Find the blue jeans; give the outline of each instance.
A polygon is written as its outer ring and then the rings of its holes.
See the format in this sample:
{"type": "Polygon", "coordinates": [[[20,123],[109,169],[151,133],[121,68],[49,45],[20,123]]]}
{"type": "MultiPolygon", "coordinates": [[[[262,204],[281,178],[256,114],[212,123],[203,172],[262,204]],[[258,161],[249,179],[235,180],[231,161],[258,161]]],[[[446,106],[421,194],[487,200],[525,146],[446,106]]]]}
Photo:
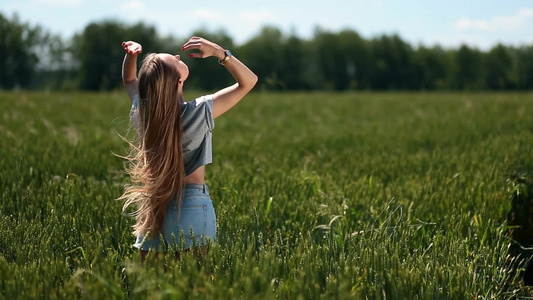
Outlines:
{"type": "Polygon", "coordinates": [[[179,214],[177,198],[173,199],[167,207],[163,223],[162,230],[160,234],[151,238],[143,236],[137,236],[134,247],[143,250],[167,251],[169,246],[176,252],[184,245],[184,249],[188,249],[192,247],[207,245],[208,240],[215,241],[216,235],[216,217],[214,209],[207,185],[203,184],[187,184],[182,195],[181,213],[179,214]],[[184,240],[180,241],[183,236],[184,240]]]}

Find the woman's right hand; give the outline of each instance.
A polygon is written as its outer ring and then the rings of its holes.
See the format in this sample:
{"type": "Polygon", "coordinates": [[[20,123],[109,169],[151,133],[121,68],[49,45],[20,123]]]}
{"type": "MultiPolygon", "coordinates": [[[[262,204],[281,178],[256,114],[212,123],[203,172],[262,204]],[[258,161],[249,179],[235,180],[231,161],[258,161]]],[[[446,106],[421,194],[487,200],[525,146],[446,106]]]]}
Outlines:
{"type": "MultiPolygon", "coordinates": [[[[254,87],[258,80],[257,76],[246,66],[235,57],[231,56],[224,65],[235,79],[237,83],[221,90],[213,94],[213,118],[216,118],[230,109],[235,105],[254,87]]],[[[216,56],[220,61],[226,57],[226,53],[224,49],[218,45],[203,38],[193,36],[188,42],[183,45],[181,49],[185,51],[194,49],[200,51],[198,52],[192,53],[188,56],[196,58],[204,58],[212,56],[216,56]]]]}
{"type": "Polygon", "coordinates": [[[126,42],[122,42],[122,45],[127,54],[133,55],[137,55],[141,53],[142,53],[142,47],[139,43],[132,41],[128,41],[126,42]]]}
{"type": "Polygon", "coordinates": [[[188,55],[194,58],[205,58],[215,56],[219,59],[224,59],[225,55],[224,49],[220,46],[212,42],[200,37],[193,36],[189,41],[182,46],[181,50],[185,51],[195,49],[201,51],[199,52],[192,53],[188,55]]]}

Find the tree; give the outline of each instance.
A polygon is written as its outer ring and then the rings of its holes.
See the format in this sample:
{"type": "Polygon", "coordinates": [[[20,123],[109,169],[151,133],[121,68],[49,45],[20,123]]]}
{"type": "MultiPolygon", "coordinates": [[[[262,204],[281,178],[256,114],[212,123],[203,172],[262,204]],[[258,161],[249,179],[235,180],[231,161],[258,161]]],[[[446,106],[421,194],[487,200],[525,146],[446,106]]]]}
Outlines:
{"type": "MultiPolygon", "coordinates": [[[[420,46],[415,49],[396,35],[384,35],[370,39],[363,38],[354,30],[346,29],[339,32],[331,32],[317,28],[312,39],[304,40],[292,33],[286,37],[277,27],[265,26],[257,35],[241,46],[237,47],[230,36],[222,30],[217,32],[198,30],[192,34],[204,37],[230,50],[259,76],[259,84],[263,89],[280,90],[324,89],[337,90],[356,89],[391,90],[422,89],[426,90],[443,89],[472,90],[488,89],[533,89],[533,46],[509,47],[500,44],[485,52],[463,45],[457,49],[444,49],[438,46],[430,47],[420,46]]],[[[180,51],[180,47],[186,40],[179,40],[172,36],[160,37],[154,26],[138,23],[129,25],[111,20],[90,23],[70,40],[64,40],[43,30],[38,26],[33,27],[19,21],[17,15],[8,20],[0,12],[0,89],[41,87],[56,89],[110,90],[122,86],[121,69],[124,52],[119,44],[124,40],[133,40],[142,44],[144,53],[138,57],[138,65],[146,54],[164,52],[181,55],[191,69],[186,88],[213,90],[227,86],[233,82],[232,76],[211,57],[212,63],[206,63],[202,60],[189,58],[187,53],[180,51]]]]}
{"type": "Polygon", "coordinates": [[[315,51],[315,56],[314,60],[317,64],[317,68],[318,72],[316,78],[320,82],[316,86],[320,88],[343,90],[348,87],[350,80],[348,72],[346,57],[344,54],[341,42],[336,34],[316,28],[313,43],[315,51]]]}
{"type": "Polygon", "coordinates": [[[466,45],[462,45],[455,54],[455,60],[457,67],[454,86],[461,90],[467,89],[470,90],[481,89],[485,88],[483,80],[485,71],[483,67],[482,54],[479,50],[470,48],[466,45]]]}
{"type": "Polygon", "coordinates": [[[141,23],[128,27],[121,23],[114,21],[104,21],[97,23],[92,23],[87,26],[82,33],[75,36],[72,48],[74,57],[80,62],[79,77],[79,88],[87,90],[108,90],[116,88],[122,84],[121,70],[124,51],[121,46],[121,42],[127,40],[134,40],[140,43],[143,47],[144,55],[148,52],[156,52],[163,47],[159,42],[155,28],[141,23]]]}
{"type": "Polygon", "coordinates": [[[356,32],[352,30],[343,30],[338,34],[338,38],[342,54],[346,63],[344,67],[347,77],[348,82],[340,85],[346,85],[347,88],[358,89],[365,89],[370,88],[369,76],[370,68],[370,56],[368,43],[356,32]]]}
{"type": "Polygon", "coordinates": [[[5,89],[11,89],[15,87],[28,87],[35,72],[39,59],[34,49],[41,43],[43,35],[43,30],[38,26],[32,27],[25,23],[21,23],[17,15],[15,15],[10,19],[5,18],[1,13],[0,16],[0,84],[0,88],[5,89]]]}
{"type": "Polygon", "coordinates": [[[121,65],[124,52],[120,45],[125,36],[125,30],[122,24],[111,21],[107,21],[100,23],[92,23],[87,26],[81,34],[74,37],[73,49],[74,55],[80,62],[79,78],[79,85],[81,89],[90,90],[112,89],[120,84],[121,80],[121,65]]]}
{"type": "Polygon", "coordinates": [[[285,89],[286,85],[281,79],[281,72],[283,68],[282,51],[283,47],[282,40],[283,36],[280,30],[276,28],[267,26],[263,28],[258,36],[252,39],[240,47],[239,50],[242,56],[243,62],[247,64],[255,73],[259,78],[258,83],[262,88],[275,89],[285,89]]]}
{"type": "Polygon", "coordinates": [[[372,88],[377,89],[411,89],[415,88],[416,84],[413,78],[414,70],[413,57],[414,53],[410,45],[402,41],[398,35],[388,36],[384,35],[371,41],[372,61],[373,72],[371,74],[372,88]]]}
{"type": "Polygon", "coordinates": [[[512,67],[513,69],[512,59],[507,48],[500,44],[498,44],[489,51],[486,56],[486,61],[485,63],[487,75],[486,80],[486,86],[490,89],[508,89],[516,87],[516,80],[513,76],[512,67]]]}
{"type": "Polygon", "coordinates": [[[40,58],[38,66],[36,70],[35,78],[32,85],[36,87],[57,90],[71,90],[77,88],[77,83],[75,79],[78,73],[79,65],[78,61],[73,58],[70,47],[60,36],[56,35],[47,34],[42,44],[39,48],[40,58]]]}
{"type": "Polygon", "coordinates": [[[414,54],[414,63],[416,87],[417,89],[432,90],[445,87],[447,83],[446,80],[447,74],[446,53],[440,46],[435,46],[431,48],[427,48],[421,45],[414,54]]]}
{"type": "Polygon", "coordinates": [[[282,52],[280,58],[282,62],[280,73],[280,81],[284,83],[281,85],[290,90],[301,90],[310,88],[309,78],[306,74],[306,63],[309,59],[306,49],[306,43],[299,38],[295,34],[291,34],[287,39],[283,41],[282,52]]]}
{"type": "Polygon", "coordinates": [[[517,76],[517,82],[518,88],[523,89],[533,89],[533,45],[528,46],[523,46],[515,50],[515,58],[514,69],[517,76]]]}

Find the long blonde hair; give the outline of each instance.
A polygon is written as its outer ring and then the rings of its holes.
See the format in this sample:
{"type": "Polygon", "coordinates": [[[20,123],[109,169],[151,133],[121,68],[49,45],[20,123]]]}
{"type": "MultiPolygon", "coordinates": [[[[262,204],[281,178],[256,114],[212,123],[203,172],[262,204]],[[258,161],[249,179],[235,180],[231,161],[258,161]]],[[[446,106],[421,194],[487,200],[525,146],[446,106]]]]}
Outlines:
{"type": "Polygon", "coordinates": [[[137,208],[132,214],[135,218],[134,234],[152,236],[161,232],[162,225],[167,206],[174,197],[178,198],[178,205],[181,206],[181,190],[183,189],[185,176],[182,143],[181,109],[180,105],[183,100],[179,98],[178,89],[180,74],[176,68],[167,64],[156,54],[148,54],[143,62],[139,74],[139,89],[140,99],[138,115],[138,138],[137,145],[130,143],[131,153],[128,159],[129,163],[127,170],[131,178],[131,184],[127,186],[119,200],[124,200],[123,213],[131,205],[137,208]]]}

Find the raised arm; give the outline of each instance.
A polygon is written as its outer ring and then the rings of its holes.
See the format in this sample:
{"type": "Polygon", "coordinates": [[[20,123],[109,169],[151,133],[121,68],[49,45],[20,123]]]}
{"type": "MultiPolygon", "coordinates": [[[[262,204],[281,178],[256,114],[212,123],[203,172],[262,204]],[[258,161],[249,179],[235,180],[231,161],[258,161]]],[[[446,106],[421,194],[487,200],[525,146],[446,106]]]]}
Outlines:
{"type": "Polygon", "coordinates": [[[137,55],[142,53],[142,45],[132,41],[122,42],[122,46],[126,53],[124,59],[122,69],[122,73],[123,83],[126,84],[133,82],[137,79],[136,75],[137,71],[137,55]]]}
{"type": "MultiPolygon", "coordinates": [[[[229,60],[225,64],[225,66],[235,79],[237,83],[233,85],[216,92],[213,96],[213,118],[216,118],[226,112],[241,100],[255,85],[258,79],[256,75],[246,66],[235,57],[231,56],[229,60]]],[[[214,56],[221,60],[223,60],[226,56],[225,50],[218,45],[202,38],[198,37],[192,37],[188,42],[183,45],[182,50],[187,50],[196,49],[201,52],[192,53],[188,56],[196,58],[204,58],[214,56]]]]}

